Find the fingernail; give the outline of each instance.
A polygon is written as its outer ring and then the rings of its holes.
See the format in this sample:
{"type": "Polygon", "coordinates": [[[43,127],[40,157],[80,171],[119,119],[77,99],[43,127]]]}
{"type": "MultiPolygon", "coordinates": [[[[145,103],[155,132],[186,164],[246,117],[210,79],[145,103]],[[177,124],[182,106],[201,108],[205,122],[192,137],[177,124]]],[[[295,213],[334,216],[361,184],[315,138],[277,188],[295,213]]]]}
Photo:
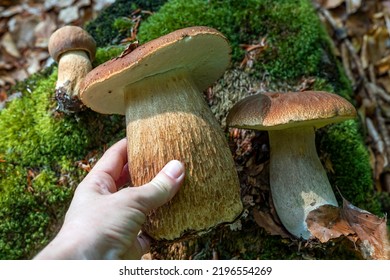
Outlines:
{"type": "Polygon", "coordinates": [[[184,170],[183,165],[180,161],[176,160],[173,160],[166,164],[162,171],[167,175],[173,179],[177,179],[178,178],[183,174],[184,170]]]}

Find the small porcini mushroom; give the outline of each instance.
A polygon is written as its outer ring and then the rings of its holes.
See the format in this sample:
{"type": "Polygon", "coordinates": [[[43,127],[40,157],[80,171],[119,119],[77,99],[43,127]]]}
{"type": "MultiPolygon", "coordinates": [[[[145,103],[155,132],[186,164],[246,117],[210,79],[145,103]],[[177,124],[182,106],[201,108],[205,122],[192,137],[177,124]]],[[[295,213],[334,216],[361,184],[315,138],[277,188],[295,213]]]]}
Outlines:
{"type": "Polygon", "coordinates": [[[230,47],[225,37],[215,29],[204,27],[192,27],[178,30],[142,45],[130,52],[97,67],[88,74],[82,83],[81,98],[82,102],[93,110],[105,114],[126,114],[129,167],[132,186],[139,186],[149,182],[169,160],[176,159],[186,163],[186,176],[184,184],[177,195],[168,203],[149,214],[144,229],[149,235],[158,240],[171,240],[209,230],[219,224],[235,220],[242,211],[238,178],[230,150],[221,128],[204,99],[201,93],[224,73],[230,62],[230,47]]]}
{"type": "Polygon", "coordinates": [[[56,92],[55,96],[58,103],[57,110],[69,113],[79,111],[83,108],[83,104],[79,101],[79,89],[81,81],[92,68],[92,62],[95,58],[96,46],[95,40],[84,30],[80,27],[76,26],[64,26],[53,33],[50,38],[48,48],[50,54],[55,61],[58,62],[58,76],[56,84],[56,92]]]}
{"type": "Polygon", "coordinates": [[[356,117],[356,111],[352,104],[340,96],[325,92],[306,91],[306,92],[271,93],[259,94],[246,97],[235,104],[227,116],[227,126],[255,130],[267,130],[269,135],[270,153],[270,187],[275,209],[281,221],[287,230],[297,237],[308,239],[311,235],[307,227],[306,218],[309,212],[323,205],[330,205],[337,206],[338,204],[324,169],[317,154],[315,143],[315,129],[331,123],[339,122],[356,117]]]}

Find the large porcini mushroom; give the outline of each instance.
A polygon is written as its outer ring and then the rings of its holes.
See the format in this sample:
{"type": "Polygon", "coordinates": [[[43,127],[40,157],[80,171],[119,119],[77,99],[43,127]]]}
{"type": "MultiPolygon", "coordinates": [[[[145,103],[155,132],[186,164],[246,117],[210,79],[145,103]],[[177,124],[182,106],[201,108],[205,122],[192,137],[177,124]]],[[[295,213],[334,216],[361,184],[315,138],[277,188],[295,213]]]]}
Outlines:
{"type": "Polygon", "coordinates": [[[149,214],[144,230],[155,239],[173,240],[187,234],[205,231],[221,223],[231,222],[237,218],[242,211],[238,178],[230,150],[221,128],[204,99],[201,93],[223,74],[230,62],[230,47],[225,37],[215,29],[204,27],[191,27],[176,31],[140,46],[131,52],[109,61],[97,67],[88,74],[82,84],[81,101],[93,110],[105,114],[126,114],[129,167],[132,186],[140,186],[150,181],[169,160],[178,159],[186,164],[186,177],[184,185],[172,201],[149,214]]]}
{"type": "Polygon", "coordinates": [[[339,122],[356,117],[356,111],[352,104],[340,96],[325,92],[306,91],[306,92],[271,93],[259,94],[246,97],[235,104],[227,116],[227,125],[231,127],[258,130],[267,130],[269,135],[270,153],[270,184],[271,192],[276,211],[281,221],[287,230],[295,236],[307,239],[311,236],[306,223],[306,218],[309,212],[323,205],[330,205],[337,206],[338,204],[324,169],[317,154],[315,143],[315,129],[331,123],[339,122]]]}
{"type": "Polygon", "coordinates": [[[81,81],[92,68],[92,62],[95,58],[96,46],[95,40],[83,29],[77,26],[64,26],[53,33],[50,38],[48,48],[50,54],[55,61],[58,62],[58,76],[56,84],[56,92],[55,97],[58,103],[57,110],[70,113],[79,111],[83,108],[83,104],[79,101],[79,89],[81,81]]]}

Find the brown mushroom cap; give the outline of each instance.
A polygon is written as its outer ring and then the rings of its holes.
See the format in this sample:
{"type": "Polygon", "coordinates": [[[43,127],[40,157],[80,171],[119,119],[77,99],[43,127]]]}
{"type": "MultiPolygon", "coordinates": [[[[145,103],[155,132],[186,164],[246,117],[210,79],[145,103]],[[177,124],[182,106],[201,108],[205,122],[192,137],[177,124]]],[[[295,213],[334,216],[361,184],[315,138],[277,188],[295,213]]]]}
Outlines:
{"type": "Polygon", "coordinates": [[[145,78],[175,70],[184,71],[189,73],[199,90],[204,90],[223,74],[230,62],[230,54],[231,50],[228,42],[222,34],[213,28],[199,26],[181,29],[144,44],[140,46],[128,54],[113,59],[97,67],[86,76],[81,86],[81,99],[84,104],[93,110],[105,114],[125,114],[124,93],[124,88],[133,83],[138,82],[145,78]]]}
{"type": "Polygon", "coordinates": [[[303,92],[271,93],[258,94],[249,96],[236,103],[230,111],[227,117],[227,121],[228,126],[250,129],[263,130],[279,130],[299,126],[304,126],[311,125],[317,128],[333,123],[339,122],[356,117],[356,110],[353,105],[343,98],[335,94],[318,91],[307,91],[303,92]]]}
{"type": "Polygon", "coordinates": [[[69,51],[80,50],[87,52],[90,59],[92,61],[94,60],[96,51],[96,42],[90,34],[80,27],[76,26],[64,26],[53,33],[50,38],[48,48],[50,54],[53,59],[58,62],[62,54],[69,51]]]}

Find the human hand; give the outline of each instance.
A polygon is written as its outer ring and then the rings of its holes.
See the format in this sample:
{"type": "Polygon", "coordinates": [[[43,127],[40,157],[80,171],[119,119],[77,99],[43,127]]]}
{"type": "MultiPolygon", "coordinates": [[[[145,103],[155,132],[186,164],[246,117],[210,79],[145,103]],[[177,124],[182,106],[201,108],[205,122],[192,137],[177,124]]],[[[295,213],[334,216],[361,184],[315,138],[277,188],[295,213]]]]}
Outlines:
{"type": "Polygon", "coordinates": [[[79,185],[76,190],[70,206],[66,214],[64,224],[58,234],[34,259],[138,259],[149,250],[149,239],[144,235],[139,233],[148,213],[152,210],[168,202],[177,192],[184,179],[184,168],[183,164],[175,160],[169,162],[151,182],[139,187],[119,188],[130,180],[127,165],[127,154],[126,149],[127,141],[123,139],[108,149],[90,172],[79,185]]]}

